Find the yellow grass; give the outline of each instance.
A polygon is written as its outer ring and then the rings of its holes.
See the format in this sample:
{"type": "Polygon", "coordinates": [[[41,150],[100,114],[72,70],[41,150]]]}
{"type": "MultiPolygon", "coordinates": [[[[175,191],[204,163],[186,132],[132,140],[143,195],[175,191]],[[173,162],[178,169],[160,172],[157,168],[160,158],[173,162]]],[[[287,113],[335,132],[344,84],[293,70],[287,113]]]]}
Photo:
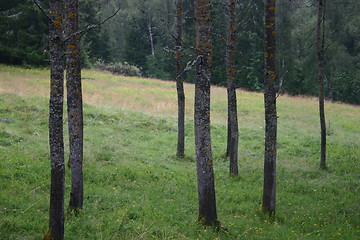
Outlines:
{"type": "MultiPolygon", "coordinates": [[[[101,107],[114,107],[143,112],[155,115],[161,115],[177,117],[177,98],[175,82],[133,77],[129,77],[113,75],[106,72],[102,72],[91,70],[83,70],[82,74],[83,80],[83,93],[84,103],[101,107]]],[[[49,92],[49,71],[36,69],[23,69],[15,67],[4,66],[0,66],[0,91],[22,95],[33,95],[47,97],[49,92]]],[[[284,131],[288,131],[292,124],[296,124],[305,128],[311,131],[318,131],[319,124],[318,119],[318,106],[317,99],[313,97],[295,97],[283,95],[278,98],[279,131],[283,131],[281,126],[285,126],[284,131]]],[[[238,101],[239,121],[240,127],[252,126],[256,125],[259,129],[264,127],[264,112],[263,97],[262,93],[255,93],[242,90],[237,90],[238,101]]],[[[346,121],[357,122],[360,127],[360,107],[358,106],[326,102],[326,109],[327,123],[332,129],[341,128],[346,128],[346,121]]],[[[211,92],[211,117],[213,123],[225,124],[227,119],[227,106],[226,89],[222,87],[212,87],[211,92]]],[[[186,106],[186,116],[191,119],[193,115],[194,93],[194,84],[185,84],[186,106]]],[[[358,133],[360,130],[356,128],[355,132],[358,133]]]]}

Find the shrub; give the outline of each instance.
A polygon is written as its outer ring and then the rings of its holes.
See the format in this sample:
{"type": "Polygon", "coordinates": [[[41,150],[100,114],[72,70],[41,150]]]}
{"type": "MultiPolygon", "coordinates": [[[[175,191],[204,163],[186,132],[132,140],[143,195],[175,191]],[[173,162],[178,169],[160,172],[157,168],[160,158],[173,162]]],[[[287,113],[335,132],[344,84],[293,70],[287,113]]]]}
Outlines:
{"type": "Polygon", "coordinates": [[[132,65],[129,64],[125,62],[123,63],[106,63],[102,61],[97,61],[94,65],[94,66],[96,69],[109,71],[114,74],[116,74],[128,76],[141,76],[141,69],[136,66],[132,65]]]}

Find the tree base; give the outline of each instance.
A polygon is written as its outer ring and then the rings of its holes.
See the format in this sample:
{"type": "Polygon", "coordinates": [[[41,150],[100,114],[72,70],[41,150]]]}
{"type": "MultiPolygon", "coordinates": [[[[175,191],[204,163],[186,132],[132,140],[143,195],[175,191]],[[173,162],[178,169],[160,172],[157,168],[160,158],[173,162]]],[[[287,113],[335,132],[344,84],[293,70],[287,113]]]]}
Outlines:
{"type": "Polygon", "coordinates": [[[43,235],[42,240],[52,240],[53,238],[51,230],[50,229],[43,235]]]}
{"type": "Polygon", "coordinates": [[[320,164],[320,169],[323,170],[328,170],[328,166],[327,168],[326,164],[322,164],[321,166],[320,164]]]}
{"type": "Polygon", "coordinates": [[[209,227],[214,227],[218,230],[220,230],[222,227],[220,221],[216,220],[212,221],[208,221],[205,217],[201,216],[198,217],[198,222],[202,223],[204,226],[209,227]]]}
{"type": "Polygon", "coordinates": [[[274,218],[275,216],[275,211],[269,209],[263,206],[262,207],[262,213],[265,215],[269,216],[270,218],[274,218]]]}

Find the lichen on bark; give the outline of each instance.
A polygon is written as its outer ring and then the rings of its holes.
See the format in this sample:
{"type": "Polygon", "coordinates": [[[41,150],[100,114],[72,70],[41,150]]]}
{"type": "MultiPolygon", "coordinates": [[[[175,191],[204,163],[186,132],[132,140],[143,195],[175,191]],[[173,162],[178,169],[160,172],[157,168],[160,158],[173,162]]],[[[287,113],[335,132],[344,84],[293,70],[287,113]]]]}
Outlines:
{"type": "Polygon", "coordinates": [[[210,91],[212,51],[211,32],[211,28],[210,21],[211,17],[210,10],[211,5],[209,0],[195,0],[194,4],[195,10],[196,34],[196,51],[197,55],[196,68],[195,98],[194,109],[195,142],[196,152],[198,187],[199,219],[203,220],[204,224],[209,225],[216,226],[218,222],[217,217],[215,193],[214,176],[210,131],[210,91]]]}

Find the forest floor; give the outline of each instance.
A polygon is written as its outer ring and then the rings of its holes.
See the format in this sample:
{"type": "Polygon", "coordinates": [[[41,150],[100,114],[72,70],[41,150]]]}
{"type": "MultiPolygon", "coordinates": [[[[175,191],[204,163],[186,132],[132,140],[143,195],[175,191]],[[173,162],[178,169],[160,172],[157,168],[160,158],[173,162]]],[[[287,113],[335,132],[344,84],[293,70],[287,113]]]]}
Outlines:
{"type": "MultiPolygon", "coordinates": [[[[328,128],[328,170],[319,170],[319,132],[318,107],[316,98],[278,96],[278,116],[277,210],[275,219],[264,217],[261,212],[264,135],[264,106],[262,94],[238,90],[240,136],[239,145],[239,177],[230,177],[228,173],[228,161],[225,157],[227,131],[226,126],[226,88],[212,87],[212,135],[218,219],[228,231],[219,231],[204,227],[197,220],[197,188],[193,128],[193,85],[186,83],[186,157],[182,159],[176,157],[177,124],[176,89],[174,82],[112,75],[108,73],[89,70],[83,70],[84,108],[84,184],[85,194],[84,209],[78,214],[67,211],[65,222],[65,239],[211,239],[360,239],[360,106],[326,102],[326,113],[328,128]]],[[[48,137],[48,112],[49,70],[25,69],[0,65],[0,239],[39,239],[48,229],[50,172],[48,137]]],[[[65,204],[67,209],[70,191],[70,175],[67,167],[65,204]]],[[[67,117],[64,123],[66,162],[68,157],[67,117]]]]}

